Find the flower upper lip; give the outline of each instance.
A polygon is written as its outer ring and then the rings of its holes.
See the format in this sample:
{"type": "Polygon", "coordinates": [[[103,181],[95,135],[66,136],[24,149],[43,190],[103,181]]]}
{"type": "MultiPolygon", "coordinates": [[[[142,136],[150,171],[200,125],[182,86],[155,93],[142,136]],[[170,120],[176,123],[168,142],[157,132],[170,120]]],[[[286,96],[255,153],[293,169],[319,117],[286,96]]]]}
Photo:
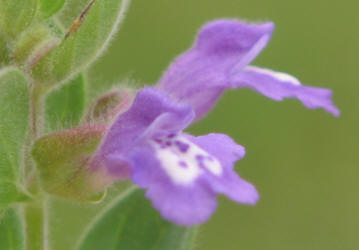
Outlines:
{"type": "Polygon", "coordinates": [[[300,85],[298,80],[285,73],[277,72],[256,67],[248,66],[266,45],[271,37],[274,27],[272,22],[253,24],[244,23],[234,20],[218,20],[205,25],[201,30],[195,43],[190,49],[179,56],[167,69],[159,81],[156,87],[169,95],[175,100],[190,104],[196,113],[195,120],[199,120],[209,112],[221,95],[226,89],[248,87],[276,101],[286,98],[298,98],[307,108],[323,108],[337,117],[340,113],[331,100],[331,90],[300,85]]]}

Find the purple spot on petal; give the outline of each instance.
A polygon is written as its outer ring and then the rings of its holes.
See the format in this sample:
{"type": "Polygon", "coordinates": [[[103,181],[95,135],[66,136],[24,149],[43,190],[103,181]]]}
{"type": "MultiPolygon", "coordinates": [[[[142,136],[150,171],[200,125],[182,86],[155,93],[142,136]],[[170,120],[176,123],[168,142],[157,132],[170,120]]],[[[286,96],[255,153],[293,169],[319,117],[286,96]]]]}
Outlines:
{"type": "Polygon", "coordinates": [[[158,138],[155,138],[154,141],[160,144],[162,143],[162,140],[158,138]]]}
{"type": "Polygon", "coordinates": [[[171,146],[173,144],[169,141],[168,141],[164,144],[167,146],[171,146]]]}
{"type": "Polygon", "coordinates": [[[188,150],[190,146],[187,144],[180,141],[175,141],[175,144],[182,153],[186,153],[188,150]]]}
{"type": "Polygon", "coordinates": [[[208,171],[208,170],[204,163],[203,162],[199,162],[198,164],[199,168],[203,169],[204,170],[208,171]]]}
{"type": "Polygon", "coordinates": [[[179,166],[180,166],[184,168],[187,168],[188,167],[187,163],[183,161],[180,161],[178,162],[179,166]]]}
{"type": "Polygon", "coordinates": [[[198,154],[198,155],[195,156],[195,157],[197,161],[198,166],[202,169],[206,170],[206,171],[208,170],[205,164],[205,160],[209,159],[208,158],[208,156],[206,156],[198,154]]]}
{"type": "Polygon", "coordinates": [[[173,138],[177,135],[175,133],[171,133],[166,137],[169,138],[173,138]]]}
{"type": "Polygon", "coordinates": [[[195,157],[198,162],[202,162],[204,160],[204,156],[202,155],[196,155],[196,157],[195,157]]]}

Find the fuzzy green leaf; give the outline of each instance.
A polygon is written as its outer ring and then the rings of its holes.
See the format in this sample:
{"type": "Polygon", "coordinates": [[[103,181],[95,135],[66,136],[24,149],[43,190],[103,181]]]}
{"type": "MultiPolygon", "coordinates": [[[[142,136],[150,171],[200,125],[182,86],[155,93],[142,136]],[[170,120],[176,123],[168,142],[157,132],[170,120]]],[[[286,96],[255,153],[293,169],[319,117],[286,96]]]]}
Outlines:
{"type": "Polygon", "coordinates": [[[26,62],[31,65],[31,59],[36,60],[37,55],[41,55],[42,52],[48,48],[53,39],[50,30],[46,25],[42,24],[37,24],[39,25],[34,25],[24,32],[16,42],[13,49],[13,58],[16,63],[21,66],[26,62]]]}
{"type": "Polygon", "coordinates": [[[11,40],[16,38],[20,33],[28,28],[32,23],[35,17],[37,10],[38,5],[38,0],[0,0],[0,30],[7,38],[11,40]]]}
{"type": "Polygon", "coordinates": [[[15,68],[7,68],[0,71],[0,198],[0,207],[4,208],[12,202],[21,201],[24,199],[25,195],[23,195],[21,190],[17,188],[17,182],[20,169],[20,165],[22,160],[23,145],[28,124],[29,114],[29,100],[27,83],[25,78],[21,71],[15,68]]]}
{"type": "Polygon", "coordinates": [[[4,36],[3,36],[0,31],[0,67],[1,67],[9,63],[10,59],[9,54],[8,44],[4,36]]]}
{"type": "Polygon", "coordinates": [[[63,82],[73,77],[83,70],[99,56],[104,50],[115,33],[120,23],[129,4],[129,0],[93,0],[88,2],[88,5],[83,7],[83,11],[78,13],[78,17],[68,29],[67,34],[59,45],[53,49],[42,58],[32,70],[32,75],[41,86],[46,89],[63,82]]]}
{"type": "Polygon", "coordinates": [[[3,218],[1,219],[0,224],[0,249],[7,250],[22,250],[24,246],[24,242],[23,229],[20,217],[18,213],[15,209],[9,209],[11,210],[7,211],[3,218]]]}
{"type": "Polygon", "coordinates": [[[75,126],[79,123],[84,111],[85,105],[85,99],[86,95],[85,90],[85,81],[82,74],[76,78],[69,83],[63,86],[59,89],[49,94],[46,101],[46,116],[47,126],[50,130],[54,130],[60,128],[69,128],[75,126]]]}
{"type": "Polygon", "coordinates": [[[40,5],[40,12],[41,18],[46,18],[50,17],[60,10],[64,4],[65,2],[65,0],[41,0],[39,1],[40,5]]]}
{"type": "Polygon", "coordinates": [[[70,27],[73,22],[79,15],[83,10],[89,2],[91,0],[66,0],[66,3],[59,13],[58,12],[57,19],[59,20],[63,27],[70,27]]]}
{"type": "Polygon", "coordinates": [[[187,250],[192,249],[195,227],[180,227],[162,219],[157,211],[153,208],[148,200],[144,196],[144,191],[135,189],[124,198],[111,204],[102,214],[100,214],[90,226],[84,236],[80,240],[76,250],[89,250],[108,249],[125,250],[129,249],[134,250],[141,250],[145,249],[152,250],[187,250]]]}
{"type": "Polygon", "coordinates": [[[25,78],[21,71],[14,68],[7,68],[0,71],[0,179],[8,181],[15,181],[21,160],[21,154],[23,150],[23,143],[25,139],[26,130],[28,125],[29,113],[29,100],[27,83],[25,78]]]}

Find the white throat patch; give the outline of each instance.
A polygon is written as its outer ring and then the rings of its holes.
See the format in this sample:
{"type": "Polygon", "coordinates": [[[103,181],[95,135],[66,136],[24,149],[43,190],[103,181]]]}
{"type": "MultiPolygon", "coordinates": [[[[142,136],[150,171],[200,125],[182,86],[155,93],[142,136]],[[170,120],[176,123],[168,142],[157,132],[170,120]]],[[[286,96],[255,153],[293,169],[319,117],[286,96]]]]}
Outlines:
{"type": "Polygon", "coordinates": [[[190,185],[198,176],[207,171],[218,176],[222,174],[222,166],[218,160],[196,145],[184,137],[173,134],[167,135],[169,136],[154,139],[152,143],[156,151],[156,155],[161,164],[161,166],[175,184],[190,185]]]}

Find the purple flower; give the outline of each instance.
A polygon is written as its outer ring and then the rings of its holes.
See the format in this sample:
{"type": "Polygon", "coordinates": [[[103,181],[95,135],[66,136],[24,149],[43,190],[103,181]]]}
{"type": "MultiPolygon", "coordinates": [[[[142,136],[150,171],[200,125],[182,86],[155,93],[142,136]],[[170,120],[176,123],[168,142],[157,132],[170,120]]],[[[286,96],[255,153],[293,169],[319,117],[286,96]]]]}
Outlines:
{"type": "Polygon", "coordinates": [[[163,217],[178,224],[191,225],[206,221],[216,208],[216,193],[223,193],[235,201],[248,204],[254,204],[258,199],[257,191],[253,185],[241,179],[233,170],[234,162],[244,156],[245,152],[244,148],[236,143],[228,136],[221,134],[213,134],[197,137],[181,132],[193,121],[195,115],[190,105],[175,102],[167,96],[154,88],[144,88],[138,92],[132,106],[129,110],[118,117],[109,130],[101,146],[93,160],[95,168],[107,168],[108,173],[115,178],[120,179],[129,177],[134,183],[147,190],[146,197],[152,200],[154,207],[160,211],[163,217]]]}
{"type": "Polygon", "coordinates": [[[209,23],[201,29],[194,45],[186,52],[178,57],[165,73],[157,85],[159,89],[169,94],[176,100],[191,104],[196,114],[196,119],[200,118],[208,112],[226,89],[248,87],[276,101],[280,101],[286,98],[298,98],[307,108],[322,108],[336,116],[340,115],[339,111],[331,101],[331,91],[326,89],[302,86],[297,79],[287,74],[248,65],[268,43],[274,28],[274,23],[250,24],[244,23],[234,20],[220,20],[209,23]]]}
{"type": "Polygon", "coordinates": [[[234,201],[247,204],[255,204],[258,199],[258,194],[254,186],[239,177],[234,170],[234,163],[245,155],[245,150],[228,136],[221,134],[211,134],[195,137],[182,131],[193,122],[201,118],[209,111],[226,88],[249,87],[275,100],[291,97],[298,98],[307,108],[322,108],[338,116],[340,111],[331,103],[331,90],[302,86],[295,78],[283,73],[247,66],[265,46],[269,40],[273,29],[273,23],[255,24],[247,24],[231,20],[223,20],[210,23],[201,30],[194,46],[178,58],[165,73],[155,88],[144,88],[138,92],[132,105],[129,110],[119,115],[109,129],[101,145],[92,160],[91,171],[104,171],[115,180],[128,178],[142,188],[147,190],[146,197],[152,200],[153,206],[158,209],[163,217],[178,224],[191,225],[206,221],[216,208],[216,193],[224,194],[234,201]]]}

